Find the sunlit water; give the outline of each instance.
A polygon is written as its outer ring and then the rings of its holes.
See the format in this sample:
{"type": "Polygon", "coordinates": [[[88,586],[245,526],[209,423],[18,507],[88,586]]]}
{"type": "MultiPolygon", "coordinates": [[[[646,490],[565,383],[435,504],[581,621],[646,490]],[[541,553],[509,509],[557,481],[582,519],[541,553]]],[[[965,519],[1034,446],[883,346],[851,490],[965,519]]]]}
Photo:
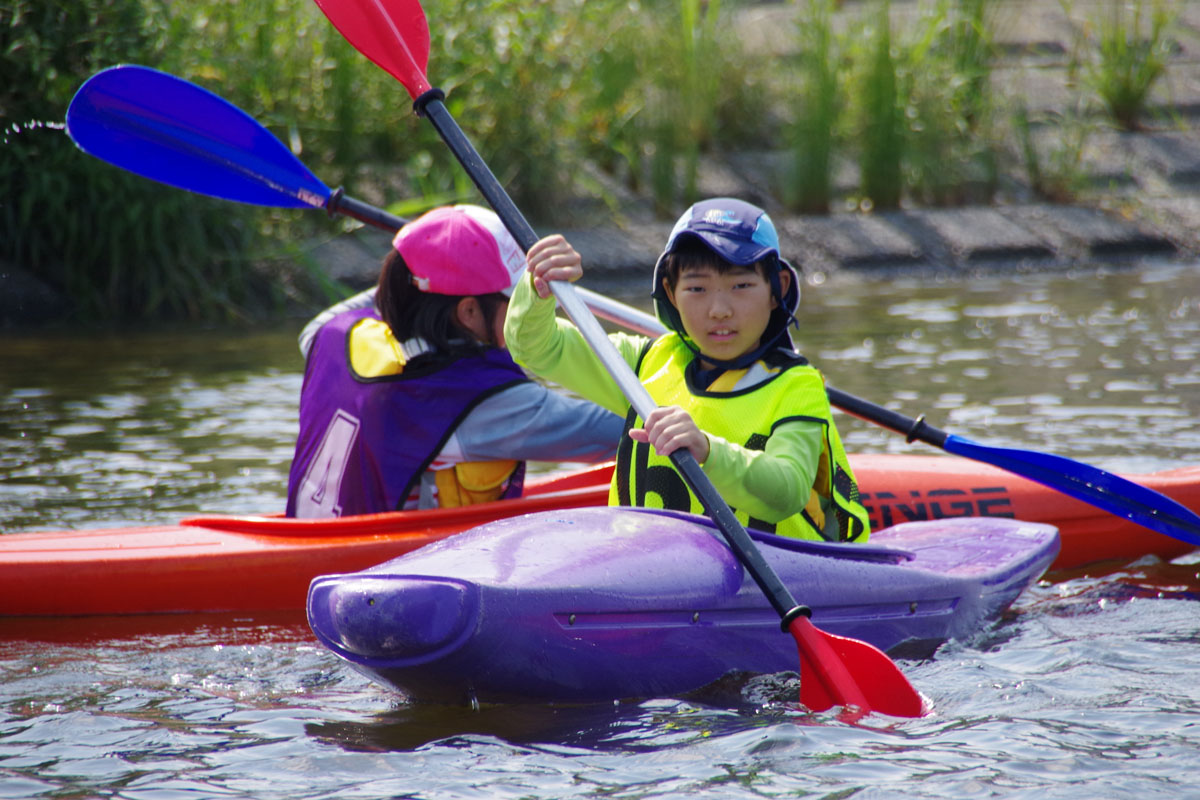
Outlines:
{"type": "MultiPolygon", "coordinates": [[[[787,676],[758,679],[695,697],[577,708],[530,706],[471,709],[412,706],[353,672],[318,646],[299,615],[0,621],[0,797],[211,798],[673,798],[852,797],[1200,798],[1200,553],[1166,564],[1149,559],[1099,574],[1060,574],[1025,594],[1007,617],[969,641],[949,643],[931,661],[901,665],[936,710],[919,721],[872,717],[854,725],[799,710],[787,676]]],[[[1108,469],[1137,472],[1194,464],[1200,448],[1200,264],[1049,276],[987,277],[936,282],[839,279],[805,289],[801,347],[841,389],[984,442],[1053,452],[1108,469]]],[[[258,512],[282,508],[302,365],[290,324],[272,332],[203,331],[0,339],[0,531],[168,522],[193,511],[258,512]]],[[[852,452],[932,452],[860,421],[841,415],[838,422],[852,452]]]]}

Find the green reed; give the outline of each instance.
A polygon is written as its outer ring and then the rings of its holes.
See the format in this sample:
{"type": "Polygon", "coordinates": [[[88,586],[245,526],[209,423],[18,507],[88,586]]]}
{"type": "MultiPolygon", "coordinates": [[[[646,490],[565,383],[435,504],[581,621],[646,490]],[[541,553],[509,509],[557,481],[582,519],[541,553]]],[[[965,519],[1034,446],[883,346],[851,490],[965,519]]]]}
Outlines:
{"type": "Polygon", "coordinates": [[[758,84],[752,72],[751,62],[733,28],[726,10],[718,0],[679,0],[673,3],[656,2],[640,8],[631,22],[641,30],[632,37],[632,60],[621,56],[612,60],[621,67],[634,62],[637,70],[617,92],[628,112],[614,151],[621,154],[637,153],[629,162],[633,186],[646,182],[658,214],[669,217],[697,199],[702,159],[723,144],[755,137],[762,118],[756,106],[758,84]]]}
{"type": "Polygon", "coordinates": [[[852,201],[862,209],[895,209],[906,199],[926,205],[989,201],[1000,179],[995,102],[991,95],[991,72],[995,55],[991,37],[991,0],[938,0],[922,5],[906,27],[894,29],[889,0],[871,4],[856,15],[844,12],[850,23],[842,35],[834,33],[829,18],[833,5],[827,0],[808,0],[799,31],[799,90],[792,106],[792,208],[812,213],[826,210],[832,202],[831,168],[838,157],[858,160],[860,184],[852,201]]]}
{"type": "Polygon", "coordinates": [[[5,158],[26,159],[30,169],[0,169],[0,190],[9,200],[0,209],[4,260],[30,268],[39,279],[63,293],[65,310],[76,320],[109,320],[135,318],[216,319],[260,312],[269,309],[246,255],[251,243],[249,219],[230,212],[229,205],[155,184],[82,155],[59,130],[37,129],[9,133],[3,145],[5,158]]]}
{"type": "Polygon", "coordinates": [[[1057,203],[1068,203],[1076,201],[1088,183],[1082,165],[1082,154],[1090,133],[1089,125],[1076,112],[1032,116],[1024,103],[1018,103],[1012,114],[1013,137],[1027,184],[1036,198],[1057,203]],[[1050,135],[1039,137],[1038,130],[1047,131],[1050,135]]]}
{"type": "Polygon", "coordinates": [[[969,127],[976,127],[984,123],[992,109],[990,86],[995,49],[992,39],[990,13],[994,0],[940,0],[935,16],[940,27],[945,25],[944,48],[955,71],[955,106],[959,108],[969,127]]]}
{"type": "Polygon", "coordinates": [[[717,27],[721,6],[719,0],[680,0],[679,42],[682,53],[683,93],[688,99],[679,112],[677,123],[684,164],[684,175],[682,183],[683,205],[696,201],[698,173],[701,148],[712,143],[719,84],[725,79],[713,65],[719,65],[717,27]]]}
{"type": "Polygon", "coordinates": [[[862,48],[859,52],[859,69],[857,75],[855,118],[861,144],[858,154],[864,207],[882,210],[899,208],[902,192],[902,170],[905,147],[904,122],[896,60],[892,51],[892,37],[889,0],[879,0],[873,18],[864,23],[861,35],[862,48]]]}
{"type": "MultiPolygon", "coordinates": [[[[467,0],[457,3],[437,2],[426,4],[434,45],[429,74],[436,85],[448,90],[451,109],[518,204],[536,219],[550,214],[570,197],[576,148],[570,135],[573,86],[584,8],[578,0],[555,0],[531,4],[518,4],[496,0],[467,0]]],[[[443,148],[437,149],[434,158],[440,159],[443,148]]],[[[446,161],[458,173],[457,165],[446,161]]]]}
{"type": "Polygon", "coordinates": [[[839,64],[841,56],[831,22],[837,0],[809,0],[800,17],[798,27],[799,50],[795,73],[797,82],[793,106],[794,117],[790,126],[792,165],[789,181],[783,193],[785,201],[792,210],[804,213],[827,213],[833,199],[832,174],[839,120],[839,64]]]}
{"type": "MultiPolygon", "coordinates": [[[[1083,56],[1083,74],[1085,83],[1099,98],[1112,120],[1123,130],[1132,131],[1139,129],[1152,89],[1165,76],[1172,42],[1168,35],[1176,17],[1162,0],[1153,0],[1147,12],[1147,3],[1142,0],[1115,0],[1098,10],[1096,18],[1089,20],[1084,29],[1085,48],[1090,52],[1083,56]]],[[[1064,9],[1071,10],[1071,4],[1064,1],[1064,9]]]]}
{"type": "Polygon", "coordinates": [[[681,207],[697,199],[703,160],[723,150],[761,146],[775,121],[764,111],[764,73],[773,67],[748,53],[736,30],[728,4],[690,0],[652,0],[643,4],[591,0],[588,4],[593,10],[608,5],[588,29],[592,43],[583,45],[589,70],[581,71],[577,89],[579,137],[589,161],[636,192],[645,192],[661,217],[675,216],[681,207]]]}
{"type": "Polygon", "coordinates": [[[145,317],[211,318],[236,315],[252,305],[262,309],[247,253],[250,216],[221,204],[198,204],[195,197],[135,177],[79,152],[60,128],[67,104],[83,77],[119,61],[137,60],[154,48],[146,32],[146,16],[141,4],[116,0],[49,4],[17,0],[0,9],[0,72],[6,76],[0,96],[3,141],[0,145],[0,259],[25,269],[63,296],[62,305],[76,320],[145,317]]]}
{"type": "Polygon", "coordinates": [[[909,40],[898,47],[898,73],[906,129],[904,182],[911,198],[924,205],[947,205],[971,202],[989,202],[998,180],[994,111],[990,90],[993,51],[986,14],[989,0],[939,0],[921,17],[909,40]]]}

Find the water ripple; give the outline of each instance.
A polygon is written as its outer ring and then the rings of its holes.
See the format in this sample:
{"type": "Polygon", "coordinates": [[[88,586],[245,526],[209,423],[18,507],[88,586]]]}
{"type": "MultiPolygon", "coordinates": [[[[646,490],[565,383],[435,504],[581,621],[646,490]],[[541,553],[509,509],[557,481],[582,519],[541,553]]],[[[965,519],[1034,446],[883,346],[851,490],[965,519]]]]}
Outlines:
{"type": "MultiPolygon", "coordinates": [[[[1044,800],[1134,796],[1142,800],[1196,797],[1195,775],[1200,774],[1200,559],[1199,555],[1053,576],[1021,597],[1009,615],[970,640],[949,643],[928,661],[901,664],[913,683],[934,702],[934,714],[916,721],[869,717],[855,726],[798,708],[795,676],[736,677],[694,697],[586,706],[416,707],[356,674],[316,644],[298,615],[26,620],[0,619],[0,798],[101,796],[143,800],[218,798],[689,798],[960,798],[982,796],[1044,800]]],[[[1200,336],[1200,270],[1181,266],[1076,277],[1032,275],[934,283],[832,280],[805,295],[799,341],[836,386],[981,441],[1053,452],[1111,469],[1141,471],[1193,464],[1200,449],[1200,336]]],[[[282,507],[302,371],[293,332],[207,332],[60,339],[12,338],[0,351],[0,531],[172,521],[189,512],[264,512],[282,507]]],[[[879,427],[839,415],[844,440],[856,452],[928,452],[879,427]]]]}

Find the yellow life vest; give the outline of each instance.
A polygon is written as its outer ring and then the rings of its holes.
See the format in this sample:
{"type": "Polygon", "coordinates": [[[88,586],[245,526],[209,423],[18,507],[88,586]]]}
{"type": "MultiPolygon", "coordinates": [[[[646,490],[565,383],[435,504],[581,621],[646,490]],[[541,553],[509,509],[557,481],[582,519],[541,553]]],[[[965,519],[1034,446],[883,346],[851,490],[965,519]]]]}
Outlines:
{"type": "MultiPolygon", "coordinates": [[[[501,499],[508,486],[508,482],[521,463],[515,460],[495,460],[497,461],[460,462],[434,472],[434,479],[438,492],[438,508],[455,508],[501,499]]],[[[422,342],[415,342],[411,353],[395,338],[389,326],[380,319],[366,318],[354,325],[349,340],[349,357],[351,366],[358,377],[368,380],[402,374],[408,361],[425,346],[422,342]]]]}
{"type": "MultiPolygon", "coordinates": [[[[752,369],[766,370],[765,379],[743,389],[735,385],[747,370],[729,370],[705,390],[689,389],[685,369],[695,356],[677,334],[669,333],[651,343],[640,359],[636,373],[658,406],[677,405],[687,410],[700,429],[753,450],[763,450],[774,429],[783,422],[808,421],[822,425],[823,445],[817,472],[806,507],[801,512],[774,524],[752,518],[734,508],[735,515],[745,526],[790,537],[836,541],[866,541],[869,534],[868,513],[860,502],[858,487],[833,421],[822,375],[802,358],[775,368],[760,361],[752,369]]],[[[656,454],[650,445],[636,443],[625,434],[620,443],[609,498],[610,504],[663,508],[701,513],[705,510],[667,458],[656,454]]],[[[626,421],[626,431],[643,423],[631,408],[626,421]]]]}

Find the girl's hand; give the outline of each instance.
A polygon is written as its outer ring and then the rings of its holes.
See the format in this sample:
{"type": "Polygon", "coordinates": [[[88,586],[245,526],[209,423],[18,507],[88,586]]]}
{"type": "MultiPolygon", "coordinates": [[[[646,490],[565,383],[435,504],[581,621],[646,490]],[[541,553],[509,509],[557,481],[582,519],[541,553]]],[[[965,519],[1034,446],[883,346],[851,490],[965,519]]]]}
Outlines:
{"type": "Polygon", "coordinates": [[[689,450],[698,463],[702,464],[707,460],[710,447],[708,437],[698,427],[690,416],[683,408],[676,406],[665,406],[654,409],[646,419],[643,428],[630,429],[629,435],[634,441],[651,444],[657,453],[665,457],[681,447],[689,450]]]}
{"type": "Polygon", "coordinates": [[[554,234],[541,239],[531,247],[527,254],[528,270],[532,276],[533,286],[539,297],[548,298],[551,293],[548,282],[558,280],[572,282],[577,281],[583,274],[581,256],[562,235],[554,234]]]}

